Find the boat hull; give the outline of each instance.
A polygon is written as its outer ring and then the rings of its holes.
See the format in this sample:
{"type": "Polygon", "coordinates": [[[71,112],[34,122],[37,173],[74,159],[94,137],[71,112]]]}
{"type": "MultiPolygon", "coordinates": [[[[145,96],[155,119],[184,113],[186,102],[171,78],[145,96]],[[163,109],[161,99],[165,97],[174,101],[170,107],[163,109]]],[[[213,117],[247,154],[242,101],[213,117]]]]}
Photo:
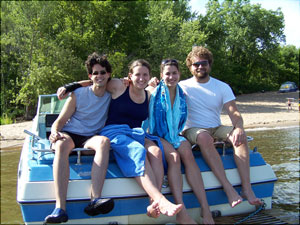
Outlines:
{"type": "MultiPolygon", "coordinates": [[[[158,219],[149,218],[146,214],[146,209],[149,204],[149,200],[145,192],[141,189],[133,178],[127,178],[122,175],[113,158],[110,161],[107,174],[102,193],[102,197],[114,198],[115,206],[113,210],[107,214],[91,217],[84,213],[84,209],[90,201],[90,191],[91,183],[90,176],[92,156],[87,156],[83,157],[80,164],[76,163],[76,156],[70,156],[70,179],[68,187],[67,204],[66,210],[69,217],[68,223],[81,224],[106,224],[112,222],[117,222],[123,224],[147,224],[175,222],[175,217],[160,216],[158,219]]],[[[24,144],[20,162],[18,185],[18,193],[17,200],[20,205],[25,224],[42,223],[45,217],[50,214],[55,207],[55,197],[52,173],[52,169],[53,153],[48,154],[46,159],[40,156],[34,156],[25,153],[32,151],[28,147],[31,141],[27,140],[24,144]]],[[[219,182],[203,160],[199,152],[195,152],[196,161],[198,164],[202,173],[208,201],[211,211],[218,210],[222,216],[234,215],[238,214],[251,212],[255,210],[255,206],[250,205],[246,200],[234,208],[230,207],[226,195],[219,182]]],[[[271,208],[272,200],[271,202],[276,177],[270,165],[266,164],[260,154],[261,153],[250,151],[250,178],[253,190],[257,196],[265,201],[267,210],[271,208]]],[[[201,222],[200,211],[200,206],[188,183],[184,173],[184,168],[182,168],[183,184],[183,199],[186,207],[191,215],[196,221],[201,222]]],[[[220,155],[225,168],[225,172],[228,179],[237,191],[241,192],[241,182],[233,158],[232,153],[220,155]]],[[[170,201],[174,202],[169,187],[164,187],[161,191],[170,201]]]]}
{"type": "MultiPolygon", "coordinates": [[[[89,203],[85,201],[67,201],[67,210],[69,217],[69,221],[66,223],[73,224],[108,224],[112,223],[125,224],[159,224],[176,223],[176,216],[170,217],[163,215],[156,219],[151,218],[146,215],[145,209],[149,203],[148,199],[140,198],[132,198],[128,199],[115,199],[115,208],[109,213],[105,215],[99,215],[92,218],[83,212],[84,207],[89,203]]],[[[27,224],[41,224],[44,220],[44,216],[50,214],[55,206],[55,202],[47,203],[43,203],[25,204],[21,204],[21,209],[24,216],[24,222],[27,224]]],[[[236,207],[232,209],[227,202],[222,204],[214,205],[210,205],[210,211],[218,211],[220,216],[224,216],[235,215],[253,212],[256,208],[248,203],[247,201],[244,201],[236,207]]],[[[194,195],[190,193],[184,195],[184,201],[190,216],[199,223],[201,223],[202,219],[200,215],[201,209],[194,195]]],[[[272,197],[266,197],[262,198],[267,205],[266,209],[271,209],[272,197]]],[[[167,198],[172,201],[174,199],[167,194],[167,198]]]]}

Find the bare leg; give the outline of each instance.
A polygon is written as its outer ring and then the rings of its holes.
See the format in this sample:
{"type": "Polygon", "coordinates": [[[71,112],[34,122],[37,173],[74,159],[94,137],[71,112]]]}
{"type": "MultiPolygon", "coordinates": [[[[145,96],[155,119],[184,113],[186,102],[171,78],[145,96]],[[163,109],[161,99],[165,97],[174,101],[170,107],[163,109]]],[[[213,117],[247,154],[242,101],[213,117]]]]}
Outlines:
{"type": "MultiPolygon", "coordinates": [[[[181,164],[180,157],[178,153],[173,147],[172,145],[163,139],[161,139],[162,143],[163,144],[167,162],[168,162],[168,179],[170,187],[176,203],[184,205],[183,199],[183,194],[182,192],[183,184],[181,172],[181,164]]],[[[189,215],[185,206],[183,206],[182,210],[176,215],[176,222],[180,224],[197,224],[189,215]]]]}
{"type": "Polygon", "coordinates": [[[96,198],[102,197],[101,196],[101,194],[107,170],[109,158],[110,143],[109,139],[103,136],[95,136],[90,139],[87,142],[84,147],[89,148],[95,150],[95,154],[92,167],[91,176],[91,181],[92,183],[91,188],[91,192],[92,200],[96,198]]]}
{"type": "Polygon", "coordinates": [[[208,132],[201,132],[197,137],[197,144],[200,146],[201,152],[206,162],[209,166],[214,174],[220,182],[222,185],[227,196],[229,203],[232,207],[234,207],[242,202],[242,198],[236,191],[226,177],[225,171],[220,156],[215,147],[213,143],[213,139],[208,132]]]}
{"type": "Polygon", "coordinates": [[[65,138],[66,139],[60,140],[58,140],[54,145],[55,151],[55,155],[53,163],[53,169],[54,185],[56,201],[56,208],[60,208],[64,210],[66,210],[66,200],[69,178],[69,155],[73,148],[74,148],[74,144],[72,140],[68,135],[64,134],[65,138]]]}
{"type": "Polygon", "coordinates": [[[147,150],[147,156],[154,173],[156,180],[157,186],[158,184],[158,189],[161,190],[162,184],[163,183],[164,171],[162,160],[162,152],[158,146],[152,141],[147,139],[145,139],[145,147],[147,150]]]}
{"type": "Polygon", "coordinates": [[[185,172],[187,179],[187,180],[198,200],[201,206],[203,220],[203,224],[215,224],[208,204],[206,194],[202,177],[200,170],[196,162],[192,152],[191,144],[187,141],[184,141],[177,150],[179,153],[182,161],[185,167],[185,172]]]}
{"type": "Polygon", "coordinates": [[[177,214],[182,208],[183,206],[182,204],[178,204],[176,205],[167,200],[161,193],[158,189],[157,186],[152,168],[151,167],[148,159],[146,155],[145,167],[145,171],[144,176],[135,177],[135,178],[139,185],[143,188],[153,201],[153,205],[157,204],[157,209],[159,209],[160,213],[161,213],[168,216],[173,216],[177,214]]]}
{"type": "MultiPolygon", "coordinates": [[[[153,170],[154,175],[155,177],[158,190],[161,190],[162,184],[163,183],[164,171],[162,160],[162,152],[158,146],[152,141],[148,139],[145,139],[145,147],[147,150],[147,156],[149,160],[149,162],[153,170]]],[[[156,218],[160,216],[160,212],[161,211],[157,210],[158,203],[154,203],[152,199],[150,197],[150,204],[147,208],[147,215],[150,217],[156,218]]]]}
{"type": "MultiPolygon", "coordinates": [[[[238,146],[234,146],[234,157],[242,183],[242,196],[247,199],[250,204],[255,205],[261,205],[262,203],[260,199],[256,197],[252,189],[250,181],[250,173],[249,156],[249,152],[248,147],[246,139],[242,144],[238,146]]],[[[230,136],[229,139],[231,138],[230,136]]]]}

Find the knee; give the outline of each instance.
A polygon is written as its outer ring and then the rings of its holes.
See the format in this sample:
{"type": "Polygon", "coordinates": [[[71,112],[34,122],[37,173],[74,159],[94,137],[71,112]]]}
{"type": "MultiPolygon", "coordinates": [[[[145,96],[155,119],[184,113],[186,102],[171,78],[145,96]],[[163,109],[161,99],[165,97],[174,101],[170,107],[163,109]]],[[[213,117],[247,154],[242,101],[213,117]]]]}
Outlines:
{"type": "Polygon", "coordinates": [[[107,151],[107,153],[110,149],[110,141],[107,137],[103,136],[99,136],[97,142],[99,143],[97,149],[96,147],[96,151],[107,151]]]}
{"type": "Polygon", "coordinates": [[[198,133],[197,140],[197,144],[200,146],[209,146],[213,145],[214,141],[213,137],[208,133],[207,132],[203,132],[199,134],[198,133]]]}
{"type": "Polygon", "coordinates": [[[170,153],[169,157],[167,157],[168,165],[177,166],[179,166],[180,168],[181,163],[180,154],[179,156],[178,152],[174,151],[175,152],[170,153]]]}
{"type": "Polygon", "coordinates": [[[156,146],[152,146],[148,148],[147,151],[151,157],[156,157],[154,158],[162,159],[162,152],[160,148],[156,146]]]}
{"type": "Polygon", "coordinates": [[[100,139],[99,141],[100,143],[100,146],[106,146],[110,147],[110,139],[104,136],[100,136],[99,140],[100,139]]]}
{"type": "Polygon", "coordinates": [[[54,148],[56,155],[66,155],[68,156],[71,152],[74,147],[74,143],[71,139],[67,138],[66,139],[60,140],[55,142],[54,147],[54,148]]]}
{"type": "Polygon", "coordinates": [[[185,150],[181,152],[180,156],[182,161],[185,162],[189,163],[190,162],[194,161],[194,156],[191,149],[183,149],[185,150]]]}

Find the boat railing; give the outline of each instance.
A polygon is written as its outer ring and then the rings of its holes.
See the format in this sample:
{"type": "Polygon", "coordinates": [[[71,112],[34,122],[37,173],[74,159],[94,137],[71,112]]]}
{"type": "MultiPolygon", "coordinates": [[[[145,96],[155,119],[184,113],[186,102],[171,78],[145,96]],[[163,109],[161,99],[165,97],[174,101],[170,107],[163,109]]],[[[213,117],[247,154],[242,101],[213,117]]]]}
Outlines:
{"type": "MultiPolygon", "coordinates": [[[[214,144],[217,148],[218,147],[222,148],[222,155],[224,156],[226,153],[226,149],[227,149],[232,146],[232,144],[226,141],[215,141],[214,144]]],[[[247,136],[247,141],[248,143],[254,140],[254,138],[250,136],[247,136]]]]}
{"type": "MultiPolygon", "coordinates": [[[[31,143],[32,151],[36,152],[47,153],[54,153],[55,151],[51,147],[50,141],[48,139],[44,139],[33,133],[25,129],[24,132],[29,135],[32,136],[31,143]]],[[[91,151],[91,149],[85,148],[75,148],[71,151],[73,152],[77,152],[77,163],[75,164],[80,165],[81,163],[81,152],[86,151],[91,151]]]]}

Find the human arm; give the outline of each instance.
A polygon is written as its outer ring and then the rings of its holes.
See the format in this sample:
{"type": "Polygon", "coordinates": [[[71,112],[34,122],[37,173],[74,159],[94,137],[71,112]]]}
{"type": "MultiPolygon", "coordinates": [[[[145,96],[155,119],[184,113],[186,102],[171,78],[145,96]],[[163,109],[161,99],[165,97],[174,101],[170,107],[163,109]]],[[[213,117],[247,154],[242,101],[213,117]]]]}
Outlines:
{"type": "Polygon", "coordinates": [[[113,99],[117,98],[119,96],[124,92],[128,85],[125,84],[123,80],[116,78],[111,79],[107,84],[106,89],[109,93],[111,93],[113,99]]]}
{"type": "Polygon", "coordinates": [[[49,137],[49,140],[53,143],[54,143],[58,140],[63,139],[63,135],[60,132],[66,123],[71,117],[75,111],[76,107],[76,98],[74,93],[72,93],[70,97],[66,100],[66,102],[63,107],[63,108],[58,117],[54,122],[51,128],[51,133],[49,137]]]}
{"type": "Polygon", "coordinates": [[[159,82],[158,78],[154,77],[153,78],[152,77],[148,83],[148,85],[145,90],[149,91],[147,92],[151,94],[152,94],[155,89],[159,83],[160,81],[159,82]]]}
{"type": "Polygon", "coordinates": [[[233,100],[224,104],[224,108],[228,114],[231,120],[233,127],[234,125],[234,129],[232,132],[232,142],[234,146],[238,146],[245,142],[246,138],[247,138],[246,135],[244,128],[243,119],[240,113],[237,108],[236,104],[234,100],[233,100]]]}
{"type": "Polygon", "coordinates": [[[57,92],[57,96],[59,100],[66,98],[69,92],[72,92],[78,88],[83,87],[84,87],[88,86],[92,84],[92,81],[90,80],[82,80],[77,82],[69,83],[59,88],[58,88],[57,92]]]}

